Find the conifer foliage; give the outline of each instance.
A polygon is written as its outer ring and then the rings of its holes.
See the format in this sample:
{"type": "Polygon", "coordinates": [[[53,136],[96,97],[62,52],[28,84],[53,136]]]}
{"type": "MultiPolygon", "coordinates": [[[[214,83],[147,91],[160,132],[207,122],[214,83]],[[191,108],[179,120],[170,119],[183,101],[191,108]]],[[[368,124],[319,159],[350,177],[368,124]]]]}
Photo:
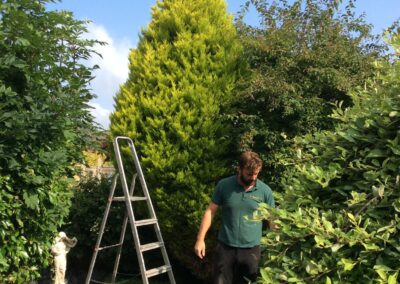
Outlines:
{"type": "Polygon", "coordinates": [[[228,173],[229,167],[226,157],[229,149],[229,142],[225,137],[230,130],[228,125],[223,123],[220,115],[229,102],[232,90],[241,68],[237,60],[238,54],[241,50],[231,16],[227,14],[225,1],[219,0],[180,0],[164,0],[153,7],[151,23],[141,33],[138,47],[130,53],[130,72],[128,80],[121,88],[115,99],[115,111],[111,116],[111,130],[113,135],[125,135],[133,138],[136,144],[150,191],[157,207],[157,213],[167,245],[175,256],[186,265],[193,263],[194,256],[192,250],[203,209],[207,205],[216,180],[228,173]]]}

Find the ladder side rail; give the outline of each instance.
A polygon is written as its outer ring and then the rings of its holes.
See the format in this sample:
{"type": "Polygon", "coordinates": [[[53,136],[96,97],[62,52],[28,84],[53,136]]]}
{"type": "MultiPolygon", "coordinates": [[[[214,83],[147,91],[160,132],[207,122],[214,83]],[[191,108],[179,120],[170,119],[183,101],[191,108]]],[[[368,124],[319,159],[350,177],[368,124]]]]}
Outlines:
{"type": "MultiPolygon", "coordinates": [[[[128,139],[134,161],[135,165],[139,178],[143,191],[147,199],[147,203],[149,208],[151,218],[157,219],[153,205],[150,197],[148,188],[144,178],[144,176],[139,160],[133,141],[129,138],[128,139]]],[[[155,226],[155,230],[158,241],[164,244],[162,248],[161,249],[162,256],[165,264],[171,267],[172,267],[170,262],[167,254],[166,249],[158,222],[154,224],[155,226]]],[[[168,273],[169,278],[171,283],[175,283],[175,280],[172,272],[172,268],[171,269],[168,273]]]]}
{"type": "MultiPolygon", "coordinates": [[[[134,241],[137,255],[141,272],[142,280],[144,284],[148,284],[148,280],[146,276],[146,271],[144,259],[142,254],[140,251],[140,246],[139,237],[137,229],[135,225],[135,218],[133,212],[132,204],[130,200],[126,178],[119,145],[119,140],[128,140],[128,145],[130,141],[133,144],[132,140],[129,138],[121,136],[117,136],[114,140],[114,149],[116,156],[117,163],[122,185],[124,191],[126,207],[127,207],[127,211],[134,241]]],[[[138,173],[140,180],[140,173],[138,173]]]]}
{"type": "Polygon", "coordinates": [[[161,251],[164,262],[164,264],[165,264],[171,267],[171,270],[168,271],[168,276],[171,283],[174,284],[176,283],[174,277],[172,270],[172,266],[169,259],[166,249],[165,243],[164,243],[160,228],[158,222],[154,225],[156,226],[155,230],[158,241],[163,243],[163,247],[161,247],[161,251]]]}
{"type": "MultiPolygon", "coordinates": [[[[119,265],[122,251],[126,230],[128,222],[128,214],[126,211],[121,231],[119,242],[120,246],[119,246],[114,264],[113,272],[112,277],[111,283],[115,283],[119,265]]],[[[133,196],[137,174],[135,173],[132,179],[130,191],[130,196],[133,196]]]]}
{"type": "Polygon", "coordinates": [[[144,178],[144,176],[139,160],[133,141],[129,138],[126,139],[129,140],[129,144],[131,149],[131,151],[134,162],[139,178],[144,194],[147,199],[147,202],[149,206],[150,216],[150,218],[155,219],[156,219],[156,215],[154,209],[150,196],[148,188],[144,178]]]}
{"type": "Polygon", "coordinates": [[[99,233],[95,246],[94,250],[88,273],[86,279],[86,284],[89,284],[91,280],[92,275],[95,263],[103,235],[106,223],[107,223],[108,216],[111,206],[112,200],[115,190],[117,182],[118,177],[118,173],[114,176],[113,180],[107,203],[105,212],[104,213],[103,218],[99,232],[99,233]]]}

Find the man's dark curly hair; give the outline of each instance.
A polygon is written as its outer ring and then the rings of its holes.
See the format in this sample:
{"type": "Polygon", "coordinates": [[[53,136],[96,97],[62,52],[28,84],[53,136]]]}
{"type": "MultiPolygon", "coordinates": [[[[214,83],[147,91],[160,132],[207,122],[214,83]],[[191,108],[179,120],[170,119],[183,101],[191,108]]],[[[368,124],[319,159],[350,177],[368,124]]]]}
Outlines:
{"type": "Polygon", "coordinates": [[[261,170],[262,166],[262,161],[257,153],[250,151],[246,151],[241,154],[238,161],[239,167],[241,170],[245,169],[249,170],[253,172],[261,170]]]}

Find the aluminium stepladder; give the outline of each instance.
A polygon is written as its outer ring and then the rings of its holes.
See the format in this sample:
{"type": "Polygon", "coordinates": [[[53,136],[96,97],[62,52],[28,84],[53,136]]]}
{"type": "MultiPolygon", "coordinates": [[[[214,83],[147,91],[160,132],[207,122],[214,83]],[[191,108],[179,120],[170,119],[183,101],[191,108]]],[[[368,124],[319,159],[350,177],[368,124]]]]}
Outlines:
{"type": "Polygon", "coordinates": [[[141,274],[143,284],[149,284],[149,278],[167,272],[170,283],[175,284],[173,272],[162,237],[159,225],[144,177],[133,141],[129,137],[119,136],[114,139],[113,145],[118,167],[118,173],[114,177],[103,218],[100,228],[86,280],[85,284],[94,283],[106,283],[92,279],[92,275],[98,252],[104,249],[115,247],[118,249],[113,271],[111,283],[115,283],[118,268],[128,221],[132,230],[132,234],[141,274]],[[124,201],[126,205],[126,215],[123,222],[121,232],[119,243],[112,245],[100,247],[109,212],[113,201],[124,201]],[[129,191],[119,143],[121,140],[128,144],[131,156],[132,156],[136,172],[133,177],[129,191]],[[163,259],[164,265],[156,268],[146,269],[143,252],[155,249],[160,249],[163,259]],[[157,239],[158,241],[141,245],[137,226],[153,225],[157,239]],[[136,221],[132,204],[135,201],[146,201],[149,212],[150,218],[136,221]],[[133,196],[135,185],[136,176],[138,176],[144,195],[143,197],[133,196]],[[119,175],[124,195],[121,197],[113,197],[119,175]]]}

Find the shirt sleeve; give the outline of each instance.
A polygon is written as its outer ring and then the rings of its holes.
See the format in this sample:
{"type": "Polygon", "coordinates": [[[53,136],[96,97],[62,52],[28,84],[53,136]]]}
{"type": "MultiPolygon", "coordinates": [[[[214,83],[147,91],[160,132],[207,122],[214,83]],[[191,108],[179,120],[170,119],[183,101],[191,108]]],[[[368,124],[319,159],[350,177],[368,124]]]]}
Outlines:
{"type": "Polygon", "coordinates": [[[218,184],[216,186],[212,196],[212,202],[218,205],[222,205],[223,201],[222,191],[221,184],[219,181],[218,184]]]}
{"type": "Polygon", "coordinates": [[[266,193],[266,201],[265,199],[266,203],[270,206],[269,207],[273,208],[275,207],[275,203],[273,195],[271,190],[268,190],[266,193]]]}

